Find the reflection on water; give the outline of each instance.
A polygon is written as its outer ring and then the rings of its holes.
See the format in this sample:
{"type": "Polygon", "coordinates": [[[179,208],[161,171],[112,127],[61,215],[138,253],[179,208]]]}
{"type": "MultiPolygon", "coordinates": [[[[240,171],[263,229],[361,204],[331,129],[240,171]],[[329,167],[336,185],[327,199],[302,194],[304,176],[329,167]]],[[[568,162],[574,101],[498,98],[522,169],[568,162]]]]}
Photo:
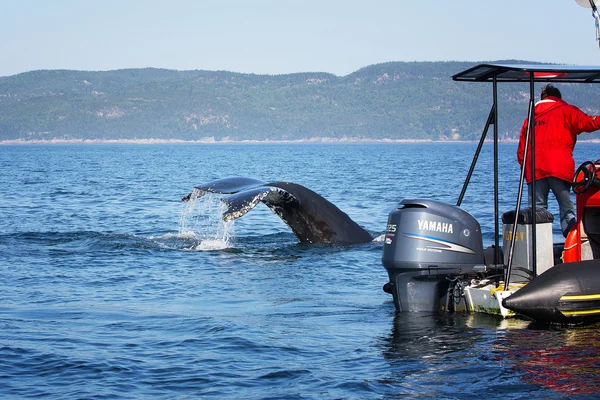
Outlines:
{"type": "Polygon", "coordinates": [[[600,333],[597,326],[575,329],[541,329],[531,322],[516,318],[504,319],[482,314],[450,314],[402,313],[394,316],[390,334],[380,342],[383,355],[393,371],[389,379],[395,386],[395,394],[418,398],[434,397],[444,393],[451,397],[458,392],[462,393],[461,398],[498,398],[499,394],[510,397],[529,394],[537,398],[543,393],[542,398],[561,398],[565,395],[585,395],[600,393],[600,333]]]}
{"type": "Polygon", "coordinates": [[[600,392],[600,360],[598,356],[600,352],[600,335],[598,329],[600,325],[581,328],[561,329],[553,330],[543,326],[543,329],[507,330],[503,338],[494,345],[505,352],[517,371],[522,374],[525,381],[534,384],[543,386],[557,392],[565,394],[588,394],[600,392]]]}

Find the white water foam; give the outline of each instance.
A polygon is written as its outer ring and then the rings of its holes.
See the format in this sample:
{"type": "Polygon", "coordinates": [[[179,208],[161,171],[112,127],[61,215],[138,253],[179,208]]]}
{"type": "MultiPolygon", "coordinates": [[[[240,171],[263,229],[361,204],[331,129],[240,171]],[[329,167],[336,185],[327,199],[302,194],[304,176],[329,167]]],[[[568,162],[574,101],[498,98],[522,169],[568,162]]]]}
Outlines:
{"type": "Polygon", "coordinates": [[[182,212],[181,216],[178,236],[188,239],[193,239],[195,243],[191,250],[201,251],[220,250],[232,247],[231,238],[233,231],[234,221],[224,222],[222,216],[226,209],[226,205],[220,201],[220,196],[216,194],[204,192],[195,188],[190,198],[182,212]]]}
{"type": "Polygon", "coordinates": [[[384,234],[381,235],[373,239],[373,242],[380,243],[384,242],[385,238],[386,235],[384,234]]]}

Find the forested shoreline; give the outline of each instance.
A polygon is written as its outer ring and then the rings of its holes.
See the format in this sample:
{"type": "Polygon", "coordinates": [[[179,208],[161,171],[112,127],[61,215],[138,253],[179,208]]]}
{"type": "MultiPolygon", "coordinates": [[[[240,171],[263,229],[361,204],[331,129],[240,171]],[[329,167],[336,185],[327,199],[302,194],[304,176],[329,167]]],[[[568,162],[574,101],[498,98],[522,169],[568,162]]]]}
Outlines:
{"type": "MultiPolygon", "coordinates": [[[[491,84],[453,82],[451,76],[477,63],[469,62],[390,62],[366,67],[346,76],[314,72],[279,75],[244,74],[224,71],[180,71],[148,68],[105,71],[40,70],[0,78],[0,142],[150,142],[154,141],[189,142],[271,142],[450,141],[471,141],[479,138],[491,106],[491,84]]],[[[506,84],[499,88],[499,138],[504,141],[516,140],[527,110],[528,84],[506,84]]],[[[592,85],[560,85],[564,98],[590,114],[600,114],[600,92],[592,85]]],[[[594,133],[585,139],[597,139],[594,133]]]]}

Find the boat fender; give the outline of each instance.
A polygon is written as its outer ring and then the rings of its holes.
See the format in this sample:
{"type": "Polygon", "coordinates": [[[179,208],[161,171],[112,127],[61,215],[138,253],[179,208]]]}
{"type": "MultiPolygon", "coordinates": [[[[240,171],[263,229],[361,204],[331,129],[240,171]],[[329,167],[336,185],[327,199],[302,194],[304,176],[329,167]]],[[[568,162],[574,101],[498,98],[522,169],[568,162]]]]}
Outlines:
{"type": "Polygon", "coordinates": [[[564,263],[575,262],[580,261],[580,248],[578,238],[577,230],[577,226],[575,224],[569,232],[565,240],[563,254],[562,258],[564,263]]]}

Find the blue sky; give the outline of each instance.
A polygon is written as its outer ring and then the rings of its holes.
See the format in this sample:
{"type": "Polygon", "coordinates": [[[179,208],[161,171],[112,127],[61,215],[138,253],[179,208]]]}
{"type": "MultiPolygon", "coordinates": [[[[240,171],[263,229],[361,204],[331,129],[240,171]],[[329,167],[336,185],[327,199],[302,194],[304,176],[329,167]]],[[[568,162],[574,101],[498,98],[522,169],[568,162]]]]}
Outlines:
{"type": "Polygon", "coordinates": [[[324,72],[346,75],[368,65],[391,61],[481,61],[512,59],[600,66],[600,57],[591,10],[581,7],[573,0],[454,0],[450,1],[398,0],[168,0],[156,1],[112,0],[92,1],[70,0],[0,0],[0,77],[41,69],[105,70],[151,67],[185,70],[222,70],[261,74],[279,74],[299,72],[324,72]]]}

